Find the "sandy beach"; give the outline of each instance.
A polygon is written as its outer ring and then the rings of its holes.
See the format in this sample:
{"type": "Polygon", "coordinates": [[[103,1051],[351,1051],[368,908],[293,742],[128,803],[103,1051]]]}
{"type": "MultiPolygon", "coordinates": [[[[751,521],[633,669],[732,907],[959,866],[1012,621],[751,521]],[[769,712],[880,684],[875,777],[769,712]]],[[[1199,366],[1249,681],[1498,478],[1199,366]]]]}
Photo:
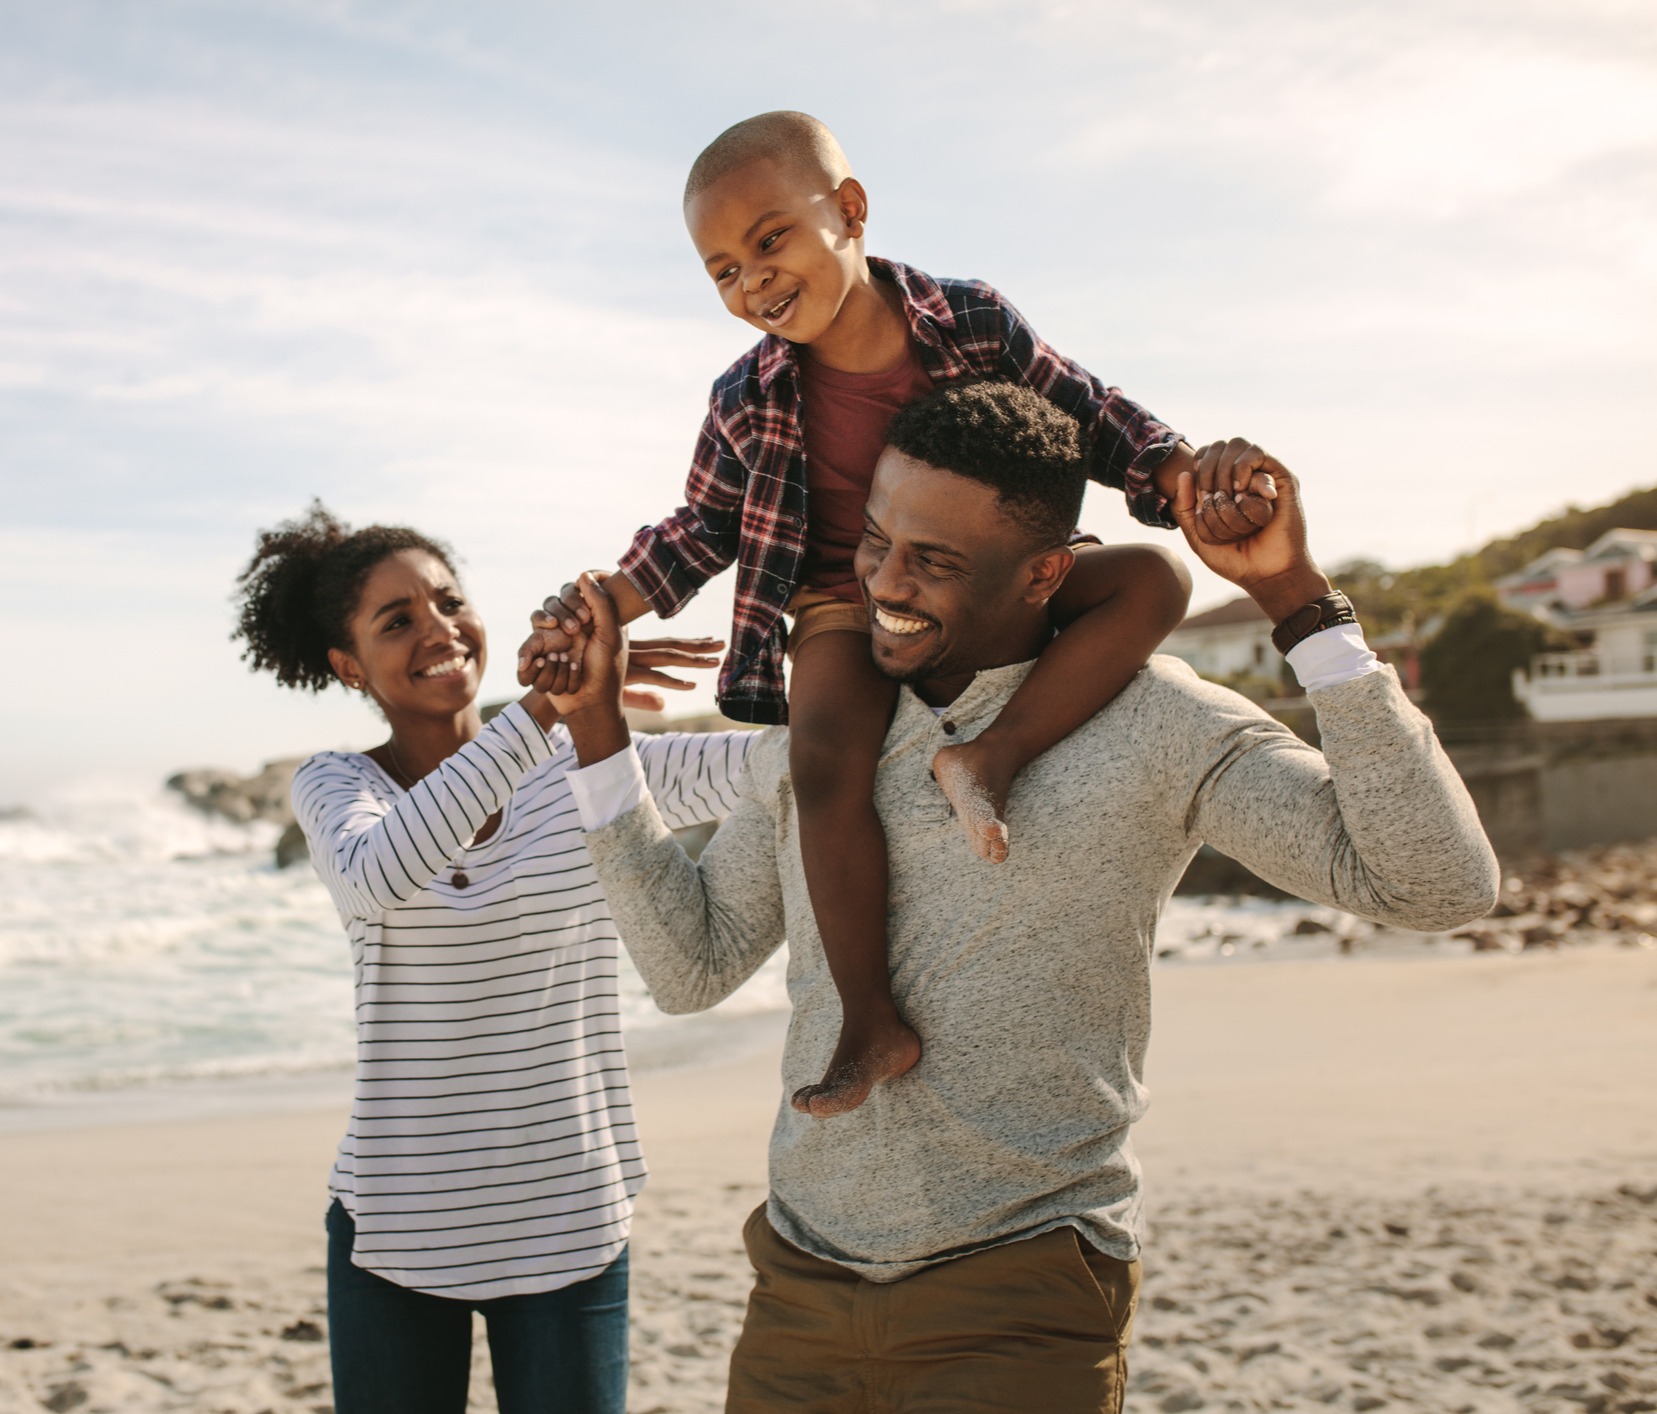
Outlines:
{"type": "MultiPolygon", "coordinates": [[[[1139,1131],[1153,1223],[1132,1357],[1131,1410],[1646,1411],[1657,1401],[1657,953],[1611,948],[1438,959],[1387,958],[1159,968],[1151,1061],[1152,1113],[1139,1131]]],[[[0,1411],[329,1411],[322,1273],[323,1180],[344,1114],[315,1106],[286,1112],[7,1133],[0,1141],[0,1411]]],[[[635,1414],[700,1414],[717,1409],[748,1282],[737,1229],[764,1191],[764,1142],[778,1093],[775,1046],[737,1063],[640,1075],[637,1099],[654,1178],[639,1207],[634,1246],[634,1396],[635,1414]]],[[[480,1341],[472,1408],[494,1409],[480,1341]]]]}

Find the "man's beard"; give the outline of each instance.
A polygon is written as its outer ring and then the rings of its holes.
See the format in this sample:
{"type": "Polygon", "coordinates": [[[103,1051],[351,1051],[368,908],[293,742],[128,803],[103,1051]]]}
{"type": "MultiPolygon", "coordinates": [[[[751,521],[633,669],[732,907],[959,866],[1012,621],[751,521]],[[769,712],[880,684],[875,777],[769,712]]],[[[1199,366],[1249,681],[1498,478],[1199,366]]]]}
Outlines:
{"type": "Polygon", "coordinates": [[[947,653],[947,645],[939,642],[928,657],[916,664],[899,670],[887,667],[878,656],[872,655],[877,670],[889,679],[909,686],[937,676],[946,666],[943,661],[947,653]]]}

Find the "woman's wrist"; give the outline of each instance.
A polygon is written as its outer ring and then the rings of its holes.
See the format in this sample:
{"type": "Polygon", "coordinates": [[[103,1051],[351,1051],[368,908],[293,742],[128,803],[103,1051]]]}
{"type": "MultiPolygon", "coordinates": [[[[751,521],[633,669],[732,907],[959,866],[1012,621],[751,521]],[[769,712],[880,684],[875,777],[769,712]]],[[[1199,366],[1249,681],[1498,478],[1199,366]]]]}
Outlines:
{"type": "Polygon", "coordinates": [[[548,694],[532,689],[519,699],[519,704],[525,708],[544,732],[549,732],[560,720],[560,714],[548,694]]]}

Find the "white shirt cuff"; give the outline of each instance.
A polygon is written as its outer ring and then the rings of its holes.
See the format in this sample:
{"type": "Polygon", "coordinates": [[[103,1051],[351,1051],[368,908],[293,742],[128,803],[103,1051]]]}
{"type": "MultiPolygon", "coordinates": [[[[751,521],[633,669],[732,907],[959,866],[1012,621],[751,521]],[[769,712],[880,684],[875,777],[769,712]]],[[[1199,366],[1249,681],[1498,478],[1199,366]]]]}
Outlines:
{"type": "Polygon", "coordinates": [[[590,766],[567,771],[566,776],[583,830],[590,833],[608,825],[640,804],[647,788],[643,764],[635,747],[630,747],[590,766]]]}
{"type": "Polygon", "coordinates": [[[1361,627],[1354,622],[1315,632],[1288,651],[1286,657],[1304,691],[1310,693],[1341,684],[1379,670],[1382,665],[1365,641],[1361,627]]]}

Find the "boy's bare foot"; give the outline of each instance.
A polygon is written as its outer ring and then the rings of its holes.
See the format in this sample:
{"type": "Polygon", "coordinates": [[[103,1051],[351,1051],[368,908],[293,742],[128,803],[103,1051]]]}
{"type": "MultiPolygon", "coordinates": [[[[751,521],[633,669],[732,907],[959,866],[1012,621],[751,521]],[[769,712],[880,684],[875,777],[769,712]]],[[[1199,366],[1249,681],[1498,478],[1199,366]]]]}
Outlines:
{"type": "Polygon", "coordinates": [[[836,1050],[820,1082],[800,1088],[792,1097],[793,1108],[821,1119],[849,1112],[862,1104],[874,1085],[902,1076],[918,1062],[922,1051],[918,1035],[893,1012],[879,1023],[855,1025],[844,1021],[836,1050]]]}
{"type": "Polygon", "coordinates": [[[1006,803],[1014,772],[988,745],[976,740],[942,747],[933,758],[932,773],[965,828],[972,847],[980,857],[995,864],[1006,861],[1010,839],[1005,821],[1006,803]]]}

